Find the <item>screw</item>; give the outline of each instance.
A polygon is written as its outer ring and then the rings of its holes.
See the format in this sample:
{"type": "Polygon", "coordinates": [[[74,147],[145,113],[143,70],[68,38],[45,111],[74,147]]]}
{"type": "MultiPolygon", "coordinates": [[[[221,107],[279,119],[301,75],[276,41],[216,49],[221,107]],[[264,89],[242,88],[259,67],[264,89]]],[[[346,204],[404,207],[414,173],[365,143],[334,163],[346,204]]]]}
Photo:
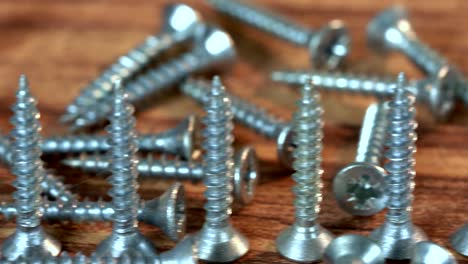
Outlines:
{"type": "Polygon", "coordinates": [[[138,188],[136,167],[137,163],[135,155],[137,151],[135,124],[135,120],[133,116],[134,109],[127,99],[126,95],[122,89],[120,80],[115,80],[113,84],[114,90],[112,113],[110,117],[110,124],[107,129],[109,136],[111,148],[109,155],[111,159],[111,169],[112,175],[108,178],[108,182],[113,186],[108,195],[112,197],[112,206],[114,213],[112,218],[113,222],[113,227],[111,235],[99,244],[95,252],[97,256],[102,256],[109,255],[113,257],[117,257],[121,256],[123,252],[140,251],[144,257],[156,258],[157,254],[151,242],[147,238],[142,235],[138,229],[137,213],[140,199],[136,189],[138,188]]]}
{"type": "Polygon", "coordinates": [[[109,95],[111,91],[111,84],[112,78],[120,78],[123,82],[127,82],[145,67],[160,54],[177,44],[186,41],[191,38],[193,38],[202,27],[203,23],[199,13],[188,5],[179,3],[177,4],[170,4],[164,9],[163,16],[163,23],[162,32],[156,35],[150,35],[140,44],[126,54],[118,58],[116,62],[109,67],[86,87],[82,89],[81,94],[67,107],[66,112],[61,118],[61,121],[66,122],[72,121],[89,106],[91,106],[109,95]]]}
{"type": "MultiPolygon", "coordinates": [[[[41,175],[41,179],[40,183],[42,191],[49,196],[54,198],[63,202],[70,202],[76,200],[75,195],[71,193],[63,183],[53,174],[44,169],[41,165],[38,169],[41,175]]],[[[0,162],[10,167],[13,162],[13,151],[10,151],[11,145],[9,138],[6,136],[0,136],[0,162]]]]}
{"type": "Polygon", "coordinates": [[[412,252],[411,260],[411,264],[427,264],[433,262],[444,264],[457,264],[457,262],[452,254],[446,249],[442,247],[437,244],[427,241],[423,241],[416,244],[412,252]]]}
{"type": "Polygon", "coordinates": [[[41,154],[39,145],[40,137],[39,133],[41,129],[38,112],[35,99],[30,94],[28,81],[25,75],[21,75],[19,79],[19,88],[16,95],[17,101],[13,107],[14,115],[10,121],[14,126],[12,133],[13,140],[12,167],[12,171],[16,178],[14,185],[17,189],[13,195],[17,212],[15,232],[4,241],[1,250],[3,257],[10,261],[14,261],[21,256],[25,257],[35,252],[38,256],[43,256],[50,253],[55,256],[59,254],[61,249],[60,243],[45,232],[41,226],[41,215],[40,210],[41,204],[41,200],[40,196],[41,188],[40,184],[42,175],[39,169],[42,165],[40,158],[41,154]]]}
{"type": "Polygon", "coordinates": [[[386,102],[372,103],[368,108],[364,118],[359,140],[357,154],[355,161],[342,169],[335,177],[333,181],[333,191],[339,206],[344,210],[352,215],[367,216],[373,215],[385,208],[386,202],[388,197],[385,194],[385,178],[386,174],[381,165],[382,154],[384,150],[384,143],[388,125],[388,114],[389,110],[386,102]]]}
{"type": "MultiPolygon", "coordinates": [[[[209,68],[216,68],[233,60],[235,56],[234,45],[231,38],[227,33],[216,27],[207,27],[202,36],[197,40],[194,48],[191,52],[185,53],[174,59],[158,67],[149,69],[130,82],[126,83],[125,88],[130,102],[134,104],[146,98],[151,95],[162,93],[182,80],[193,73],[205,70],[209,68]]],[[[103,100],[98,104],[94,105],[85,113],[75,120],[71,129],[76,130],[84,127],[93,125],[105,119],[107,115],[111,112],[111,102],[108,100],[103,100]]]]}
{"type": "Polygon", "coordinates": [[[293,151],[294,158],[293,167],[296,171],[292,177],[297,184],[292,188],[295,195],[294,206],[295,204],[295,221],[293,225],[286,228],[279,234],[276,240],[276,247],[280,254],[290,260],[301,262],[313,262],[321,260],[324,251],[327,246],[333,239],[333,235],[319,224],[317,220],[320,209],[320,203],[322,199],[321,189],[322,187],[321,176],[323,172],[320,165],[322,148],[323,128],[322,115],[323,111],[320,104],[320,96],[316,89],[311,88],[313,83],[309,82],[303,86],[302,93],[302,97],[297,104],[298,109],[294,115],[292,123],[293,141],[297,147],[293,151]]]}
{"type": "MultiPolygon", "coordinates": [[[[185,215],[185,198],[183,186],[179,183],[175,183],[160,197],[147,201],[140,201],[138,212],[138,220],[143,222],[160,228],[167,236],[176,241],[184,236],[186,220],[185,215]]],[[[63,221],[67,220],[75,222],[90,221],[109,221],[113,219],[114,210],[111,204],[101,201],[91,202],[87,201],[83,202],[74,201],[70,203],[44,201],[40,209],[44,219],[50,221],[56,220],[63,221]]],[[[15,205],[2,202],[0,204],[0,211],[7,220],[17,215],[17,211],[15,205]]]]}
{"type": "Polygon", "coordinates": [[[328,245],[324,253],[323,260],[325,264],[351,263],[374,264],[384,264],[385,260],[381,249],[377,244],[367,237],[354,234],[347,234],[336,238],[328,245]]]}
{"type": "Polygon", "coordinates": [[[412,194],[414,187],[414,162],[413,154],[416,150],[415,142],[417,138],[415,130],[418,125],[414,119],[415,113],[414,103],[415,99],[414,95],[406,87],[406,79],[404,73],[399,73],[397,80],[397,84],[393,100],[389,104],[390,109],[389,117],[388,138],[387,145],[389,149],[384,155],[390,160],[384,166],[389,175],[386,176],[387,184],[387,194],[388,198],[386,219],[383,225],[378,228],[371,233],[370,238],[377,242],[382,249],[384,254],[387,259],[409,259],[414,245],[418,242],[427,240],[427,237],[421,229],[413,224],[410,213],[412,209],[411,205],[413,197],[412,194]]]}
{"type": "MultiPolygon", "coordinates": [[[[390,98],[395,84],[394,80],[390,78],[350,74],[348,73],[334,73],[318,71],[277,71],[272,73],[271,78],[275,81],[291,84],[303,84],[306,79],[310,77],[317,87],[326,91],[339,91],[353,93],[358,93],[364,95],[373,95],[380,98],[385,97],[390,98]]],[[[452,72],[444,69],[448,71],[441,70],[438,75],[435,75],[422,80],[416,80],[411,82],[408,87],[416,96],[416,100],[428,107],[433,116],[438,120],[444,121],[454,109],[454,84],[455,78],[452,72]]]]}
{"type": "Polygon", "coordinates": [[[460,254],[466,256],[468,256],[468,223],[465,223],[462,227],[457,230],[450,238],[450,243],[453,248],[460,254]]]}
{"type": "Polygon", "coordinates": [[[246,254],[249,248],[249,243],[246,237],[239,232],[230,222],[231,206],[232,197],[230,193],[232,188],[230,179],[233,175],[232,142],[233,142],[232,129],[233,129],[231,108],[229,98],[226,97],[220,78],[216,75],[213,79],[212,88],[207,101],[204,105],[206,115],[203,121],[205,125],[203,147],[205,151],[203,163],[205,175],[204,181],[206,188],[204,194],[206,199],[205,208],[206,213],[205,222],[201,230],[196,234],[194,239],[198,244],[198,256],[201,260],[209,262],[231,262],[241,257],[246,254]]]}
{"type": "MultiPolygon", "coordinates": [[[[253,129],[268,138],[276,139],[277,149],[277,154],[280,161],[287,166],[291,166],[292,160],[292,142],[289,123],[283,121],[268,113],[264,110],[241,98],[225,92],[225,95],[231,100],[232,112],[236,121],[248,127],[253,129]]],[[[210,90],[210,86],[208,82],[203,80],[190,79],[183,83],[181,88],[184,93],[202,104],[206,103],[210,90]]]]}
{"type": "Polygon", "coordinates": [[[219,11],[275,36],[302,47],[308,47],[313,65],[319,68],[323,68],[334,69],[340,65],[345,57],[349,54],[350,37],[347,29],[341,20],[334,20],[328,23],[319,30],[315,32],[301,26],[295,24],[276,14],[258,8],[243,2],[231,0],[210,0],[209,2],[219,11]]]}
{"type": "MultiPolygon", "coordinates": [[[[195,115],[191,115],[174,128],[164,132],[156,134],[149,134],[139,135],[137,139],[138,148],[142,151],[160,152],[178,155],[188,160],[194,155],[196,142],[195,143],[197,129],[198,125],[198,121],[195,115]]],[[[111,147],[108,142],[108,136],[102,135],[81,135],[77,136],[57,136],[46,139],[42,143],[41,148],[44,153],[68,153],[97,152],[103,152],[108,151],[111,147]]]]}
{"type": "Polygon", "coordinates": [[[448,71],[452,72],[455,85],[454,89],[459,97],[468,105],[468,86],[461,72],[454,66],[449,64],[446,59],[419,40],[410,23],[405,9],[399,6],[395,6],[385,10],[377,15],[368,25],[367,30],[368,45],[375,51],[381,53],[386,53],[393,50],[401,52],[406,56],[420,69],[425,73],[434,76],[439,75],[441,71],[448,71]]]}
{"type": "MultiPolygon", "coordinates": [[[[139,160],[137,169],[139,173],[139,177],[146,177],[158,179],[179,180],[191,180],[194,182],[199,182],[203,180],[205,176],[202,164],[191,161],[187,162],[176,160],[172,160],[162,159],[156,160],[151,157],[139,160]]],[[[232,193],[234,200],[235,207],[242,207],[248,204],[252,201],[258,179],[257,160],[255,150],[250,147],[244,147],[234,155],[234,167],[233,188],[232,193]]],[[[82,169],[87,172],[98,173],[109,171],[110,164],[107,158],[102,156],[90,156],[82,155],[77,158],[69,158],[64,160],[63,163],[70,167],[82,169]]]]}

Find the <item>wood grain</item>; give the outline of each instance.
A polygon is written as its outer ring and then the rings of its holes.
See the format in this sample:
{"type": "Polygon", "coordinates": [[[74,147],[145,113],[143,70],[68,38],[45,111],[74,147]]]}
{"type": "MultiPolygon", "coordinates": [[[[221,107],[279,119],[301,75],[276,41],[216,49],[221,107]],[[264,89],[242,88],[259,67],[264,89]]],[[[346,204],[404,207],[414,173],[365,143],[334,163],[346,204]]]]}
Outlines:
{"type": "MultiPolygon", "coordinates": [[[[8,120],[19,73],[26,73],[30,79],[33,93],[39,99],[44,135],[63,134],[67,131],[58,121],[59,116],[83,86],[116,58],[141,41],[147,35],[157,31],[161,22],[160,10],[168,1],[144,0],[109,0],[89,1],[43,0],[39,1],[15,0],[1,0],[0,5],[0,56],[2,60],[0,67],[1,88],[0,93],[0,126],[3,131],[11,130],[8,120]]],[[[467,220],[468,128],[468,111],[459,104],[453,117],[446,124],[436,124],[423,108],[418,108],[419,134],[416,170],[417,172],[413,218],[435,242],[449,248],[448,236],[467,220]]],[[[275,84],[268,80],[269,72],[276,69],[309,67],[307,51],[271,37],[216,13],[203,1],[191,0],[186,2],[199,10],[208,20],[219,24],[233,34],[238,48],[239,58],[230,71],[222,76],[230,91],[270,110],[281,117],[290,118],[298,92],[288,87],[275,84]]],[[[257,148],[261,166],[261,181],[253,204],[233,215],[233,223],[250,238],[251,250],[239,263],[290,263],[275,252],[274,240],[279,232],[293,221],[293,213],[290,171],[282,168],[276,160],[273,142],[265,139],[242,127],[235,127],[237,145],[252,145],[257,148]]],[[[324,169],[324,195],[320,223],[338,235],[349,233],[367,234],[383,222],[384,213],[367,218],[352,217],[339,210],[331,194],[330,182],[338,170],[353,160],[362,116],[371,99],[330,94],[323,94],[323,102],[325,110],[324,169]]],[[[347,68],[354,71],[395,74],[404,70],[412,79],[423,76],[403,56],[395,54],[384,60],[373,56],[365,46],[365,24],[380,10],[390,5],[395,1],[334,0],[322,1],[293,0],[257,0],[258,4],[282,13],[300,23],[316,28],[331,19],[342,18],[349,26],[353,39],[352,53],[347,68]]],[[[468,51],[467,16],[468,2],[463,0],[428,1],[420,0],[398,1],[408,7],[412,15],[411,20],[421,39],[442,53],[468,74],[468,62],[465,57],[468,51]]],[[[199,107],[189,99],[177,94],[138,114],[138,129],[143,132],[165,130],[174,125],[186,115],[194,111],[202,113],[199,107]]],[[[47,229],[62,241],[64,250],[90,254],[94,248],[110,231],[109,224],[86,224],[54,223],[47,225],[47,229]]],[[[47,158],[48,166],[56,168],[78,194],[94,198],[105,195],[108,186],[102,178],[71,171],[59,166],[57,158],[47,158]]],[[[203,222],[203,186],[187,183],[188,229],[190,233],[199,229],[203,222]]],[[[163,192],[169,183],[141,180],[141,197],[149,199],[163,192]]],[[[159,250],[169,249],[174,245],[153,228],[142,225],[143,232],[152,239],[159,250]]],[[[10,201],[12,174],[4,168],[0,172],[4,180],[0,183],[1,199],[10,201]]],[[[3,222],[0,232],[1,241],[14,230],[14,223],[3,222]]],[[[468,263],[467,259],[455,254],[460,263],[468,263]]]]}

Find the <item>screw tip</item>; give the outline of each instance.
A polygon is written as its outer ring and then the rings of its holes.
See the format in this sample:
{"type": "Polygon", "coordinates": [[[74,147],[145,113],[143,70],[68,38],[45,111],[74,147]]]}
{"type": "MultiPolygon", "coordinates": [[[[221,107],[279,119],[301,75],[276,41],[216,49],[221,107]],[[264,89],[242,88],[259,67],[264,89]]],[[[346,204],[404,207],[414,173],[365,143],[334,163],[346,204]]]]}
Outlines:
{"type": "Polygon", "coordinates": [[[21,74],[19,78],[18,87],[18,97],[23,97],[29,94],[29,82],[25,74],[21,74]]]}
{"type": "Polygon", "coordinates": [[[222,83],[221,78],[217,75],[213,77],[212,82],[212,86],[211,93],[216,96],[217,96],[223,93],[224,89],[225,89],[222,83]]]}

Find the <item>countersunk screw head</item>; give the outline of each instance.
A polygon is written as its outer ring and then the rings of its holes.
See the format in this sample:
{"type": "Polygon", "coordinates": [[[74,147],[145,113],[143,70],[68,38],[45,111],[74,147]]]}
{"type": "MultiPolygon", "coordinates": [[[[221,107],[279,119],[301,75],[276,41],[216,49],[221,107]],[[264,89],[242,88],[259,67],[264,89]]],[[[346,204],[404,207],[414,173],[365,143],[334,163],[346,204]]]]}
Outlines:
{"type": "Polygon", "coordinates": [[[228,33],[217,27],[212,26],[208,26],[203,30],[203,34],[200,34],[198,38],[195,39],[195,47],[199,50],[205,52],[207,57],[211,61],[218,61],[223,64],[227,63],[229,61],[234,58],[236,53],[234,43],[232,39],[228,33]]]}
{"type": "Polygon", "coordinates": [[[341,64],[349,52],[350,38],[348,30],[341,20],[332,20],[323,27],[311,37],[309,44],[309,49],[313,65],[326,65],[328,69],[335,69],[341,64]]]}
{"type": "Polygon", "coordinates": [[[254,196],[255,190],[258,180],[258,175],[257,160],[256,153],[254,149],[250,147],[245,147],[238,152],[235,156],[234,167],[234,175],[233,192],[234,204],[237,206],[243,207],[251,202],[254,196]]]}
{"type": "Polygon", "coordinates": [[[456,264],[457,262],[453,256],[449,251],[435,243],[427,241],[423,241],[416,244],[412,252],[411,260],[411,264],[429,264],[433,263],[444,264],[456,264]]]}
{"type": "Polygon", "coordinates": [[[334,195],[340,207],[347,212],[353,215],[364,216],[368,216],[373,215],[385,208],[388,197],[385,193],[385,188],[386,184],[385,179],[386,174],[383,168],[373,164],[362,162],[355,162],[344,168],[337,174],[333,181],[333,189],[334,195]]]}
{"type": "Polygon", "coordinates": [[[455,232],[450,238],[450,243],[453,248],[460,254],[468,257],[468,223],[465,223],[462,227],[455,232]]]}
{"type": "Polygon", "coordinates": [[[282,164],[283,164],[291,168],[294,159],[293,156],[294,144],[293,139],[293,135],[292,130],[290,125],[284,127],[278,135],[276,140],[277,146],[277,153],[278,157],[282,164]]]}
{"type": "Polygon", "coordinates": [[[191,34],[194,28],[201,25],[203,20],[200,14],[195,10],[191,7],[185,4],[179,3],[167,5],[164,9],[163,14],[164,19],[163,20],[164,24],[162,30],[164,32],[172,34],[179,34],[184,35],[191,34]]]}
{"type": "Polygon", "coordinates": [[[370,239],[364,236],[353,234],[349,234],[338,237],[329,244],[324,253],[324,264],[345,264],[349,263],[372,264],[384,264],[385,262],[381,248],[374,242],[370,239]]]}

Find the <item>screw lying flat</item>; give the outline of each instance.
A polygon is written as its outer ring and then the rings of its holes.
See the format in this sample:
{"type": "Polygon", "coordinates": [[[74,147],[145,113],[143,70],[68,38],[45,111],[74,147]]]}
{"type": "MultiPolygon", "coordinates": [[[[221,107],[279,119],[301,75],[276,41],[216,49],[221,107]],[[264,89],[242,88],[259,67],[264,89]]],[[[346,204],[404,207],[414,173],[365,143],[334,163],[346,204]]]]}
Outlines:
{"type": "Polygon", "coordinates": [[[405,9],[399,6],[395,6],[387,9],[378,14],[368,25],[367,30],[368,45],[375,51],[381,53],[385,53],[393,50],[401,52],[405,55],[420,69],[427,74],[434,76],[439,75],[441,71],[450,71],[454,78],[455,85],[454,89],[458,97],[468,104],[468,85],[465,79],[459,70],[454,66],[449,64],[445,58],[420,41],[409,23],[408,16],[405,9]]]}
{"type": "Polygon", "coordinates": [[[102,74],[90,83],[87,87],[83,88],[79,96],[75,98],[74,102],[66,108],[66,113],[61,117],[61,121],[66,122],[73,121],[80,113],[85,111],[88,106],[98,103],[98,101],[109,95],[111,91],[111,82],[112,78],[120,78],[125,82],[134,76],[139,72],[161,53],[179,43],[183,42],[196,36],[203,24],[199,13],[189,6],[181,3],[166,5],[163,14],[163,21],[162,32],[156,35],[149,36],[140,44],[125,55],[119,57],[117,61],[108,68],[102,72],[102,74]]]}
{"type": "Polygon", "coordinates": [[[344,210],[352,215],[367,216],[375,214],[385,208],[387,197],[385,193],[385,178],[386,174],[381,165],[388,124],[388,105],[384,102],[370,104],[364,118],[359,140],[357,154],[355,161],[342,169],[334,178],[333,183],[333,192],[339,206],[344,210]]]}
{"type": "Polygon", "coordinates": [[[329,244],[325,250],[323,260],[325,264],[345,264],[350,263],[373,264],[384,264],[385,262],[384,257],[380,248],[375,242],[364,236],[352,234],[348,234],[336,238],[329,244]]]}
{"type": "Polygon", "coordinates": [[[412,252],[411,260],[410,264],[431,264],[435,263],[440,264],[456,264],[457,262],[453,256],[449,251],[442,247],[434,243],[428,241],[424,241],[416,244],[412,252]]]}
{"type": "MultiPolygon", "coordinates": [[[[134,104],[147,98],[148,96],[162,93],[166,91],[171,87],[193,73],[210,69],[214,69],[229,63],[234,59],[235,55],[234,43],[229,35],[224,31],[218,28],[212,26],[206,27],[201,37],[197,39],[192,51],[185,53],[174,59],[155,68],[151,68],[137,76],[134,80],[130,81],[125,84],[125,90],[128,95],[128,100],[134,104]]],[[[74,130],[93,125],[105,120],[107,115],[111,112],[111,100],[103,100],[97,104],[94,105],[74,121],[71,129],[74,130]]]]}
{"type": "MultiPolygon", "coordinates": [[[[140,201],[138,212],[138,220],[159,228],[169,237],[176,242],[184,236],[185,232],[186,219],[185,214],[185,198],[183,186],[179,183],[175,183],[160,197],[147,201],[140,201]]],[[[102,201],[92,202],[87,201],[81,202],[75,201],[68,203],[44,201],[40,209],[44,219],[48,221],[53,221],[55,220],[62,221],[85,222],[108,221],[112,220],[114,210],[110,204],[102,201]]],[[[7,220],[17,215],[16,205],[2,202],[0,205],[0,212],[7,220]]]]}
{"type": "Polygon", "coordinates": [[[114,91],[112,113],[110,117],[110,124],[107,129],[109,134],[111,149],[109,156],[111,159],[111,170],[112,174],[107,180],[112,186],[109,192],[109,196],[113,198],[111,202],[114,213],[112,218],[113,226],[111,235],[101,242],[97,247],[95,252],[97,256],[104,256],[109,255],[113,257],[119,257],[124,252],[140,251],[144,257],[152,258],[156,258],[157,254],[151,242],[147,238],[142,235],[138,229],[137,213],[140,200],[137,190],[138,187],[136,166],[137,162],[135,155],[137,151],[135,124],[135,120],[133,116],[134,109],[128,101],[126,95],[122,89],[120,80],[113,81],[114,91]]]}
{"type": "MultiPolygon", "coordinates": [[[[292,160],[292,143],[289,123],[285,122],[247,101],[231,94],[225,92],[226,96],[231,100],[232,112],[236,121],[248,127],[269,138],[276,139],[277,149],[277,154],[280,161],[286,166],[291,166],[292,160]]],[[[191,97],[198,102],[202,104],[206,103],[210,89],[209,81],[190,79],[183,83],[181,87],[182,92],[191,97]]]]}
{"type": "Polygon", "coordinates": [[[468,256],[468,223],[466,223],[456,231],[450,238],[450,243],[453,248],[460,254],[466,256],[468,256]]]}
{"type": "Polygon", "coordinates": [[[40,185],[42,174],[39,168],[43,165],[40,159],[41,154],[39,144],[41,127],[39,121],[39,115],[36,105],[36,101],[30,94],[28,81],[25,75],[21,75],[19,81],[19,88],[16,95],[17,101],[13,107],[14,115],[11,120],[14,127],[11,135],[14,139],[12,147],[12,173],[17,177],[13,185],[17,188],[13,195],[17,212],[15,232],[11,235],[3,242],[0,255],[10,261],[15,261],[21,256],[26,257],[34,253],[38,256],[45,256],[49,254],[55,256],[59,254],[61,250],[61,246],[59,242],[46,233],[41,226],[41,215],[40,211],[41,203],[41,185],[40,185]]]}
{"type": "MultiPolygon", "coordinates": [[[[234,155],[234,167],[233,187],[232,194],[234,199],[233,204],[237,207],[242,207],[250,203],[254,196],[256,186],[259,178],[258,174],[257,161],[255,150],[250,147],[244,147],[234,155]]],[[[151,157],[139,160],[137,168],[140,177],[146,177],[158,179],[179,180],[190,180],[194,182],[199,182],[203,180],[205,176],[202,164],[191,161],[187,162],[177,160],[155,159],[151,157]]],[[[69,158],[62,161],[64,164],[73,168],[78,168],[90,173],[102,173],[108,171],[110,164],[107,158],[102,156],[90,156],[82,155],[77,158],[69,158]]]]}
{"type": "Polygon", "coordinates": [[[279,234],[276,240],[276,245],[277,249],[281,255],[291,260],[301,262],[315,262],[321,260],[324,250],[333,239],[333,235],[319,224],[317,220],[320,209],[320,203],[322,199],[321,189],[322,187],[321,177],[323,173],[320,162],[321,162],[322,142],[323,134],[322,109],[320,103],[320,96],[317,90],[312,88],[312,84],[309,82],[303,86],[301,99],[297,103],[297,110],[293,116],[292,127],[292,131],[294,132],[293,141],[297,147],[293,151],[294,158],[293,167],[296,170],[292,177],[297,184],[293,187],[295,198],[294,202],[295,210],[295,221],[293,225],[286,228],[279,234]]]}
{"type": "Polygon", "coordinates": [[[302,46],[308,47],[312,62],[315,67],[333,69],[340,65],[349,52],[350,37],[347,29],[341,20],[334,20],[323,26],[320,30],[315,32],[290,22],[283,18],[266,10],[263,10],[243,2],[232,0],[208,0],[217,10],[248,24],[294,44],[302,46]]]}
{"type": "MultiPolygon", "coordinates": [[[[295,85],[300,85],[304,83],[307,78],[311,78],[315,85],[320,89],[327,91],[337,91],[367,95],[372,95],[381,98],[391,98],[395,84],[394,79],[371,76],[359,75],[348,73],[335,73],[319,71],[276,71],[271,74],[272,80],[295,85]]],[[[416,80],[411,82],[408,87],[415,95],[418,102],[428,107],[430,112],[437,120],[444,121],[454,109],[454,91],[456,84],[456,78],[452,72],[447,70],[449,68],[443,68],[438,74],[422,80],[416,80]]]]}
{"type": "Polygon", "coordinates": [[[246,237],[236,230],[234,226],[230,223],[231,205],[231,178],[233,174],[232,146],[233,138],[232,132],[233,128],[230,101],[226,96],[220,79],[217,76],[213,78],[213,85],[207,101],[204,105],[206,115],[203,120],[205,127],[203,135],[204,137],[203,147],[205,151],[203,158],[205,176],[204,181],[206,188],[204,193],[206,200],[204,207],[206,213],[205,222],[201,230],[194,236],[194,240],[198,243],[198,255],[200,259],[209,262],[231,262],[241,257],[246,254],[249,248],[249,243],[246,237]]]}
{"type": "Polygon", "coordinates": [[[384,155],[390,160],[384,166],[389,175],[386,176],[387,184],[387,192],[388,198],[386,219],[383,225],[382,225],[371,233],[370,238],[377,242],[382,249],[384,254],[387,259],[409,259],[414,246],[418,242],[427,240],[425,233],[418,227],[414,225],[411,219],[411,205],[413,198],[412,194],[414,187],[414,162],[413,154],[416,150],[415,142],[417,138],[415,130],[417,126],[415,119],[415,111],[414,104],[415,98],[406,87],[406,80],[404,74],[400,73],[398,77],[394,98],[389,104],[390,109],[387,145],[389,149],[384,155]]]}

